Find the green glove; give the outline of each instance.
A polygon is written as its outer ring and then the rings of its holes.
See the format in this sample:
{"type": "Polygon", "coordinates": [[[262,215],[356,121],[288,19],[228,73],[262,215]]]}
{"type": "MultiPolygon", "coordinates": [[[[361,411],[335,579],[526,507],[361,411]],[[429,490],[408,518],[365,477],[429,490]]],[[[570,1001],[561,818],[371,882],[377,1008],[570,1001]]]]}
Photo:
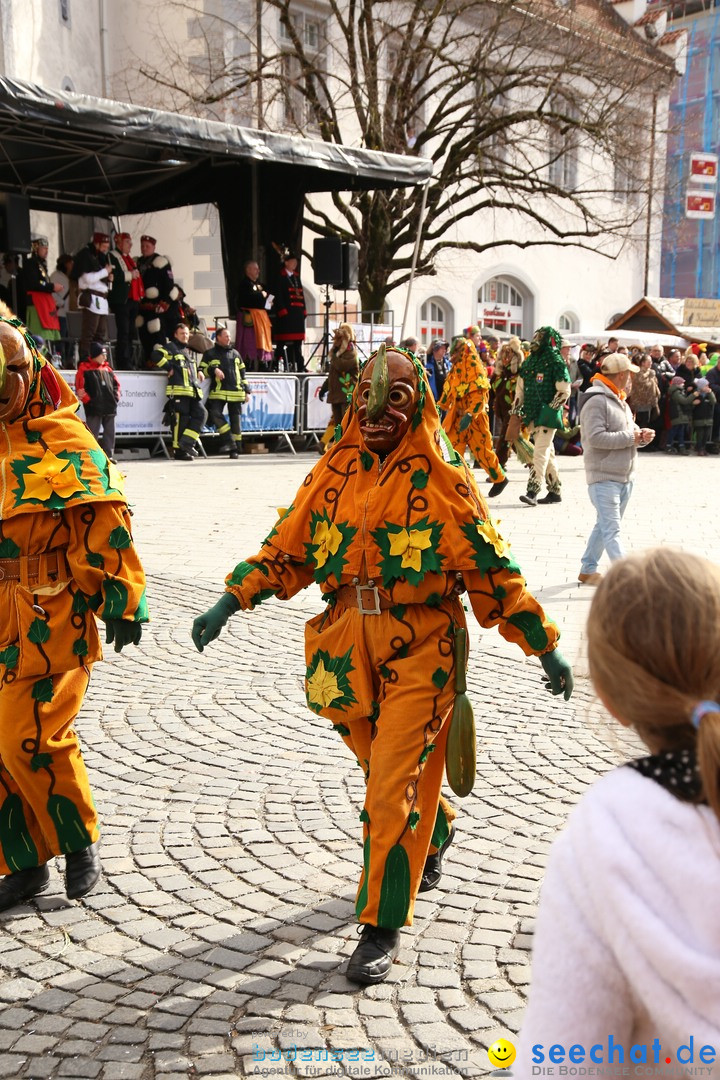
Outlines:
{"type": "Polygon", "coordinates": [[[230,593],[225,593],[215,605],[194,620],[192,632],[192,639],[198,651],[202,652],[205,646],[216,639],[232,614],[239,610],[240,605],[235,596],[230,593]]]}
{"type": "Polygon", "coordinates": [[[457,429],[461,432],[468,428],[472,420],[472,414],[468,412],[464,414],[461,418],[457,429]]]}
{"type": "Polygon", "coordinates": [[[574,683],[571,666],[562,655],[559,650],[555,649],[551,652],[541,655],[540,660],[547,677],[545,684],[546,688],[554,695],[564,694],[565,700],[569,700],[574,687],[574,683]]]}
{"type": "Polygon", "coordinates": [[[114,651],[119,654],[125,645],[131,644],[138,645],[141,639],[142,631],[142,623],[124,619],[107,619],[106,624],[106,644],[114,643],[114,651]]]}

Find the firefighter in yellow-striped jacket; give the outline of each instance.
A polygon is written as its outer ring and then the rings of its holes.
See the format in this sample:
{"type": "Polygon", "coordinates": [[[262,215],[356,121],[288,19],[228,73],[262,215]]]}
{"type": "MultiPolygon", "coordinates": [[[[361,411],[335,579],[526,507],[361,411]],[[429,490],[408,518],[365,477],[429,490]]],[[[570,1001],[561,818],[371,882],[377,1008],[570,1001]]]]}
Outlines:
{"type": "Polygon", "coordinates": [[[208,415],[203,403],[202,378],[198,364],[187,347],[190,331],[188,325],[181,321],[175,328],[173,336],[168,343],[155,345],[150,362],[156,367],[168,374],[166,415],[172,412],[172,425],[174,457],[178,460],[190,461],[197,455],[196,446],[208,415]]]}
{"type": "Polygon", "coordinates": [[[219,327],[216,333],[215,346],[204,353],[200,366],[203,373],[212,380],[208,401],[209,420],[221,439],[220,450],[229,452],[230,459],[237,459],[242,449],[242,434],[241,417],[242,405],[251,392],[245,379],[245,365],[239,352],[232,347],[228,330],[224,327],[219,327]],[[229,420],[223,414],[226,407],[229,420]]]}

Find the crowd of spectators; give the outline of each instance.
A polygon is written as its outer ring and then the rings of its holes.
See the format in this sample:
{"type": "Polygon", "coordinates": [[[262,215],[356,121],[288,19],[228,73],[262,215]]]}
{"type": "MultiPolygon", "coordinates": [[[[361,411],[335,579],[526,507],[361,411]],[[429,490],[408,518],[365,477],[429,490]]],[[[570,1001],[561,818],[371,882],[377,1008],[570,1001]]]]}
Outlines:
{"type": "MultiPolygon", "coordinates": [[[[60,367],[76,367],[90,358],[90,345],[100,345],[116,369],[150,365],[154,345],[171,341],[178,321],[186,322],[191,332],[190,347],[201,353],[213,345],[181,288],[175,282],[169,260],[157,252],[155,237],[141,236],[141,255],[136,264],[131,255],[132,237],[127,233],[107,234],[96,232],[87,245],[74,254],[62,253],[49,273],[47,237],[34,236],[31,254],[21,262],[14,255],[5,255],[0,273],[0,296],[29,326],[53,362],[60,367]],[[75,310],[82,313],[75,340],[70,333],[69,314],[75,310]],[[112,312],[117,334],[111,349],[107,316],[112,312]]],[[[629,355],[634,369],[626,397],[638,425],[655,431],[655,439],[640,452],[707,455],[720,453],[720,354],[699,343],[683,352],[660,345],[623,347],[615,336],[603,344],[584,343],[579,348],[564,340],[560,350],[571,374],[571,395],[565,407],[565,428],[556,434],[555,451],[574,455],[582,452],[579,421],[583,403],[604,356],[616,352],[629,355]]],[[[278,301],[260,281],[257,261],[247,260],[239,294],[236,344],[249,370],[306,370],[302,351],[305,311],[298,308],[297,326],[286,327],[293,302],[289,292],[278,301]],[[294,352],[290,358],[288,341],[277,342],[276,324],[280,310],[283,332],[292,333],[294,352]]],[[[504,342],[489,335],[478,343],[478,352],[491,382],[490,407],[497,452],[507,457],[503,438],[516,370],[529,349],[529,342],[504,342]]],[[[411,335],[399,343],[422,359],[434,397],[440,399],[450,366],[449,341],[439,337],[426,344],[411,335]]],[[[282,249],[283,284],[301,295],[295,253],[282,249]]]]}

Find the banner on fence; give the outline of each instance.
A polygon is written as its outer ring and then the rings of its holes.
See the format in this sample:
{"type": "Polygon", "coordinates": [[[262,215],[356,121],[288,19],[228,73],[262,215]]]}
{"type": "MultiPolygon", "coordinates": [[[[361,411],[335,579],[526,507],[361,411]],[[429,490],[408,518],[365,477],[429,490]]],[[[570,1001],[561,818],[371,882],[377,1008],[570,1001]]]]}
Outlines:
{"type": "MultiPolygon", "coordinates": [[[[121,394],[116,421],[116,435],[132,434],[155,436],[169,433],[169,429],[163,426],[162,415],[166,400],[167,379],[163,373],[125,371],[116,372],[121,388],[121,394]]],[[[296,401],[298,381],[294,376],[264,376],[249,374],[247,380],[252,393],[243,406],[242,415],[243,430],[247,433],[296,431],[296,401]]],[[[75,390],[75,372],[62,372],[71,387],[75,390]]],[[[207,379],[202,386],[205,400],[211,384],[207,379]]],[[[81,406],[80,415],[85,418],[81,406]]]]}
{"type": "Polygon", "coordinates": [[[243,406],[242,415],[243,432],[247,434],[262,432],[296,431],[296,400],[298,381],[294,376],[278,376],[266,377],[250,373],[246,378],[252,393],[243,406]]]}
{"type": "Polygon", "coordinates": [[[303,430],[307,432],[324,431],[332,417],[332,408],[328,403],[319,398],[319,391],[325,380],[325,375],[312,375],[304,380],[305,386],[305,410],[303,430]]]}
{"type": "MultiPolygon", "coordinates": [[[[121,387],[121,392],[116,419],[116,434],[160,435],[163,430],[162,415],[166,400],[167,379],[162,373],[126,371],[115,372],[121,387]]],[[[65,371],[61,372],[74,391],[76,372],[65,371]]],[[[84,419],[84,413],[81,406],[80,414],[84,419]]]]}

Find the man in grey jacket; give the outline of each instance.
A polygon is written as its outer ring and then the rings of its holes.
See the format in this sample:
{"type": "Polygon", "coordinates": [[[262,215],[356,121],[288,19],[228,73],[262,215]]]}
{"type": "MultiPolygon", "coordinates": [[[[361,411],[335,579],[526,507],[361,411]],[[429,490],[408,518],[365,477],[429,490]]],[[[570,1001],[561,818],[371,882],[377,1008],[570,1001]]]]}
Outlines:
{"type": "Polygon", "coordinates": [[[602,577],[597,568],[604,550],[612,562],[624,556],[620,535],[621,521],[632,492],[637,447],[649,444],[656,433],[651,429],[637,427],[625,399],[631,373],[639,370],[625,354],[613,353],[603,357],[600,372],[594,376],[584,399],[580,420],[583,455],[590,499],[598,515],[582,558],[579,583],[596,586],[602,577]]]}

